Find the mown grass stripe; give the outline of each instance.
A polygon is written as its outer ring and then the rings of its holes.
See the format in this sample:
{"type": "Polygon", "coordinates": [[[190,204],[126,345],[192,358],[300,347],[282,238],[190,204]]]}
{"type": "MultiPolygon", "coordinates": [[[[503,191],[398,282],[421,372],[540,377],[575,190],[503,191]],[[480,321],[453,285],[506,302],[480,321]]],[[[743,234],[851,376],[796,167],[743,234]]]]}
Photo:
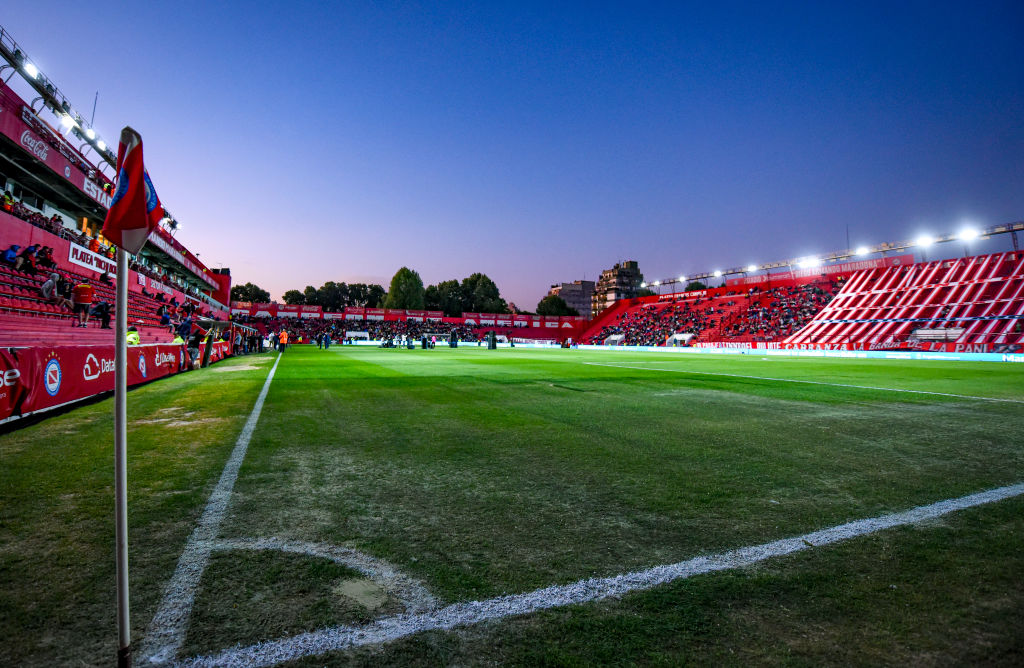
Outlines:
{"type": "Polygon", "coordinates": [[[768,559],[876,533],[883,530],[921,522],[962,510],[1019,496],[1024,494],[1024,482],[914,508],[903,512],[859,520],[798,536],[611,577],[586,579],[566,585],[548,587],[523,594],[455,604],[434,612],[391,616],[364,626],[340,626],[226,651],[221,654],[191,658],[180,662],[182,666],[253,667],[268,666],[309,656],[371,644],[385,643],[428,630],[445,630],[565,606],[585,603],[647,589],[696,575],[748,566],[768,559]]]}
{"type": "Polygon", "coordinates": [[[143,639],[141,654],[145,662],[162,663],[173,660],[184,641],[198,586],[206,568],[243,460],[282,355],[278,354],[244,427],[198,522],[187,542],[171,580],[165,589],[163,599],[143,639]]]}
{"type": "Polygon", "coordinates": [[[584,365],[647,371],[657,371],[671,373],[675,373],[771,381],[868,390],[927,395],[971,400],[997,402],[1024,404],[1024,400],[1016,399],[988,397],[930,391],[858,385],[796,379],[779,378],[717,372],[710,372],[685,369],[669,369],[623,365],[607,364],[592,362],[583,362],[584,365]]]}

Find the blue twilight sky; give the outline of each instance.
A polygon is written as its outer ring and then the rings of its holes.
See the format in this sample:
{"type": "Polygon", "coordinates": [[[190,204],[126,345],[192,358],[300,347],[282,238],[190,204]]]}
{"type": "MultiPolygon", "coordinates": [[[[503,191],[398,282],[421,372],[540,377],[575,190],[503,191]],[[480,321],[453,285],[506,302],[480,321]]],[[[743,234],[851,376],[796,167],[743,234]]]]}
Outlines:
{"type": "Polygon", "coordinates": [[[89,111],[99,90],[95,127],[112,144],[126,123],[143,133],[147,165],[163,202],[184,225],[178,238],[211,266],[229,266],[235,282],[254,281],[278,298],[286,290],[336,280],[387,283],[403,264],[419,271],[426,284],[483,271],[520,307],[532,309],[552,283],[594,277],[619,260],[636,259],[648,280],[830,251],[860,245],[954,231],[968,218],[984,226],[1024,219],[1024,2],[711,3],[707,2],[177,2],[121,3],[33,1],[5,3],[0,22],[80,111],[89,111]]]}

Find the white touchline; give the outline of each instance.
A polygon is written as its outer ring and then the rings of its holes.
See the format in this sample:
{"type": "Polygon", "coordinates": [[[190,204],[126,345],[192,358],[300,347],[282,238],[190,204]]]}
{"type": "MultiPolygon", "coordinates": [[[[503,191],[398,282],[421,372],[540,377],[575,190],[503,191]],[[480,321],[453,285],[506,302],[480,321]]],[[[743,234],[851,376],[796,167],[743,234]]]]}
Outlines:
{"type": "Polygon", "coordinates": [[[142,644],[141,655],[144,661],[163,663],[173,659],[183,643],[198,586],[214,546],[242,462],[259,417],[281,356],[279,353],[215,488],[210,497],[194,531],[190,535],[171,580],[165,589],[162,602],[148,628],[142,644]]]}
{"type": "Polygon", "coordinates": [[[593,362],[583,362],[584,365],[650,371],[739,378],[783,382],[819,385],[837,387],[929,395],[984,401],[1014,403],[1024,403],[1024,400],[1016,399],[987,397],[927,391],[846,384],[796,379],[778,378],[716,372],[711,372],[682,369],[669,369],[597,363],[593,362]]]}
{"type": "Polygon", "coordinates": [[[285,661],[369,644],[384,643],[428,630],[444,630],[569,605],[579,604],[648,589],[667,583],[701,574],[747,566],[775,557],[875,533],[882,530],[916,523],[972,507],[1024,495],[1024,482],[914,508],[903,512],[860,520],[795,537],[780,540],[607,578],[596,578],[546,588],[523,594],[504,596],[488,600],[459,603],[432,612],[390,616],[363,626],[340,626],[225,651],[216,655],[196,657],[180,661],[181,666],[272,666],[285,661]]]}

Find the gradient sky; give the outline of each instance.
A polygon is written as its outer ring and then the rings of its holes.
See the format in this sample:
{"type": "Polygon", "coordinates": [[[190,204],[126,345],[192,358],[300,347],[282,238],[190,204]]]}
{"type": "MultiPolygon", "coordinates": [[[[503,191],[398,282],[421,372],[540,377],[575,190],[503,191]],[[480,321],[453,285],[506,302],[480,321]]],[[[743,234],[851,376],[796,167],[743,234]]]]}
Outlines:
{"type": "Polygon", "coordinates": [[[1024,6],[1022,2],[905,3],[511,2],[453,3],[261,2],[89,3],[37,0],[5,3],[0,22],[78,109],[88,113],[99,90],[95,127],[112,144],[127,123],[144,136],[147,166],[163,202],[184,225],[177,237],[210,266],[230,266],[234,283],[255,282],[278,298],[285,290],[334,281],[383,283],[403,264],[417,270],[428,284],[481,271],[495,279],[505,298],[531,311],[552,283],[594,277],[619,260],[636,259],[648,280],[843,249],[848,226],[852,246],[956,231],[967,218],[982,226],[1024,220],[1024,6]]]}

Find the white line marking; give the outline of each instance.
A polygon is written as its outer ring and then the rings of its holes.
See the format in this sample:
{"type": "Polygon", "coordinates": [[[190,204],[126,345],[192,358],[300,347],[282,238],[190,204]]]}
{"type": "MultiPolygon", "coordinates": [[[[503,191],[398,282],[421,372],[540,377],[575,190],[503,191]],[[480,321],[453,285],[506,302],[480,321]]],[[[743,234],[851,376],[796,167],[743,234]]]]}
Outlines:
{"type": "Polygon", "coordinates": [[[836,387],[928,395],[981,401],[1000,402],[1024,404],[1024,400],[1016,399],[987,397],[927,391],[846,384],[796,379],[777,378],[769,377],[678,369],[669,369],[597,363],[591,362],[583,362],[584,365],[650,371],[738,378],[818,385],[836,387]]]}
{"type": "Polygon", "coordinates": [[[165,589],[163,600],[148,628],[142,644],[141,657],[151,663],[163,663],[174,659],[184,640],[198,585],[207,564],[252,435],[258,420],[281,356],[279,353],[253,408],[197,525],[188,540],[171,580],[165,589]]]}
{"type": "Polygon", "coordinates": [[[1024,482],[918,507],[904,512],[860,520],[795,537],[780,540],[607,578],[588,579],[566,585],[554,586],[523,594],[504,596],[484,601],[458,603],[433,612],[397,615],[381,619],[364,626],[340,626],[225,651],[216,655],[196,657],[180,662],[184,666],[272,666],[281,662],[369,644],[384,643],[428,630],[445,630],[567,605],[579,604],[649,589],[663,584],[701,574],[747,566],[775,557],[875,533],[882,530],[912,524],[976,506],[1024,495],[1024,482]]]}

